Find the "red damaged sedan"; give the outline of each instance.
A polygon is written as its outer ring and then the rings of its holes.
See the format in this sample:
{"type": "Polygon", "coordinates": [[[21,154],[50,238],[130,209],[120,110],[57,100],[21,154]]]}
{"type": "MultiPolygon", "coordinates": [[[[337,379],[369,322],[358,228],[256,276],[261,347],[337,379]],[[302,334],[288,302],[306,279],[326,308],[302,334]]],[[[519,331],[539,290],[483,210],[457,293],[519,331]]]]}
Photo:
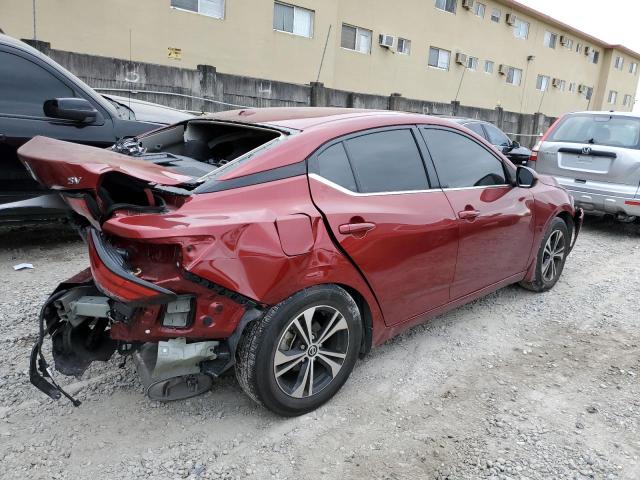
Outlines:
{"type": "Polygon", "coordinates": [[[214,379],[233,367],[240,385],[251,398],[281,415],[297,415],[313,410],[331,398],[346,381],[358,357],[403,330],[514,282],[539,293],[556,284],[582,224],[582,213],[556,181],[524,167],[515,168],[502,154],[469,130],[443,119],[404,113],[338,109],[295,108],[233,111],[191,120],[119,142],[109,151],[37,137],[18,150],[21,159],[39,182],[60,193],[73,211],[73,221],[89,247],[90,267],[58,286],[42,309],[39,340],[32,350],[30,376],[32,383],[52,398],[69,397],[52,377],[41,345],[50,335],[56,370],[66,375],[80,375],[92,361],[106,361],[116,352],[133,358],[148,396],[161,401],[184,399],[210,389],[214,379]]]}

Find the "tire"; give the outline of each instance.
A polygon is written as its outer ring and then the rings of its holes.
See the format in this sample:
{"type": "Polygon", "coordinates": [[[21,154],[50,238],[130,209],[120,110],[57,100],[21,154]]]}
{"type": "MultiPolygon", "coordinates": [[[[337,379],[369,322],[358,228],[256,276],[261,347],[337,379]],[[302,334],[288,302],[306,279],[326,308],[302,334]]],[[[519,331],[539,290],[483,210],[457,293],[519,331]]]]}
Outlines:
{"type": "Polygon", "coordinates": [[[333,285],[321,285],[302,290],[268,310],[265,315],[247,326],[236,353],[236,377],[244,392],[255,401],[282,416],[297,416],[316,409],[335,395],[349,377],[359,354],[362,335],[362,324],[360,312],[353,298],[343,288],[333,285]],[[309,319],[313,338],[307,345],[308,336],[309,319]]]}
{"type": "Polygon", "coordinates": [[[562,273],[569,250],[569,246],[571,241],[570,233],[566,223],[560,218],[556,216],[552,221],[542,241],[537,254],[534,280],[531,282],[520,282],[521,286],[529,290],[536,292],[543,292],[549,290],[555,286],[562,273]],[[553,257],[553,261],[549,260],[553,257]]]}

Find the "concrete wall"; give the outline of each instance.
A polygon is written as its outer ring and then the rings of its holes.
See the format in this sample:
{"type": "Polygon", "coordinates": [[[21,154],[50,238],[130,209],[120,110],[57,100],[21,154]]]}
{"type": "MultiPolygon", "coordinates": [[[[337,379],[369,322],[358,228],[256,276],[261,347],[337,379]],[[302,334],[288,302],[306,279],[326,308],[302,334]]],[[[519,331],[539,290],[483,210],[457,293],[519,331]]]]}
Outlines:
{"type": "MultiPolygon", "coordinates": [[[[610,108],[631,110],[621,105],[624,94],[635,94],[639,76],[614,70],[605,59],[612,46],[569,27],[511,0],[478,0],[486,6],[483,18],[464,8],[459,0],[455,14],[436,9],[434,0],[405,0],[398,2],[383,0],[285,0],[286,3],[313,10],[313,33],[310,38],[273,30],[274,0],[226,0],[224,15],[221,19],[172,8],[170,0],[39,0],[36,4],[37,37],[49,41],[56,49],[117,58],[131,58],[135,61],[194,69],[199,65],[214,65],[224,73],[299,84],[317,80],[331,88],[381,96],[401,91],[406,97],[445,103],[457,98],[462,104],[492,109],[498,106],[510,111],[533,113],[540,111],[552,116],[574,110],[610,108]],[[470,70],[452,60],[447,70],[428,67],[428,58],[430,46],[478,57],[478,70],[470,70]],[[362,27],[373,32],[371,50],[365,54],[341,47],[342,23],[362,27]],[[566,84],[586,85],[603,94],[589,100],[577,92],[550,87],[546,94],[535,89],[538,74],[565,80],[566,84]],[[411,52],[407,55],[378,45],[378,35],[383,33],[411,40],[411,52]],[[523,70],[521,85],[510,85],[498,71],[500,63],[523,70]],[[505,22],[508,12],[529,23],[527,39],[516,38],[513,27],[505,22]],[[614,107],[603,102],[604,92],[617,89],[620,98],[614,107]],[[583,53],[586,45],[600,51],[600,61],[596,65],[583,53]],[[548,48],[543,42],[546,30],[558,35],[556,49],[548,48]],[[571,49],[559,44],[560,34],[574,41],[571,49]],[[493,73],[485,73],[483,69],[486,59],[494,62],[493,73]],[[169,48],[181,48],[180,59],[169,57],[169,48]],[[500,22],[494,22],[490,19],[493,8],[500,9],[500,22]],[[583,48],[576,52],[578,42],[583,48]]],[[[33,2],[26,0],[0,0],[0,25],[6,33],[17,38],[33,38],[33,2]]],[[[633,52],[618,49],[626,64],[639,59],[633,52]]]]}
{"type": "Polygon", "coordinates": [[[102,92],[149,101],[180,109],[199,112],[211,112],[246,107],[269,107],[322,106],[392,110],[434,115],[454,115],[489,121],[511,134],[513,138],[530,147],[536,140],[535,136],[543,132],[553,119],[540,114],[532,115],[505,111],[501,108],[487,109],[463,105],[458,102],[437,102],[406,98],[400,92],[385,96],[328,88],[323,83],[295,84],[218,72],[214,66],[199,65],[194,69],[181,68],[64,51],[50,48],[48,43],[25,40],[70,71],[92,87],[102,92]]]}

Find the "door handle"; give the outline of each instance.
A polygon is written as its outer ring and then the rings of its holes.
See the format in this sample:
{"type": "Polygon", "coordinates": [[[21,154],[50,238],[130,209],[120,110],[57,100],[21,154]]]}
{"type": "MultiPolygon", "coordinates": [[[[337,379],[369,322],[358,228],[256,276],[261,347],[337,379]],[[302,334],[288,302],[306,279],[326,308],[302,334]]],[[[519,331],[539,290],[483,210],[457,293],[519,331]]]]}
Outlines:
{"type": "Polygon", "coordinates": [[[470,220],[474,220],[475,219],[479,216],[480,212],[474,209],[466,209],[457,213],[460,219],[470,220]]]}
{"type": "Polygon", "coordinates": [[[339,226],[339,232],[346,235],[351,234],[364,234],[376,227],[374,223],[363,222],[361,223],[356,223],[344,224],[339,226]]]}

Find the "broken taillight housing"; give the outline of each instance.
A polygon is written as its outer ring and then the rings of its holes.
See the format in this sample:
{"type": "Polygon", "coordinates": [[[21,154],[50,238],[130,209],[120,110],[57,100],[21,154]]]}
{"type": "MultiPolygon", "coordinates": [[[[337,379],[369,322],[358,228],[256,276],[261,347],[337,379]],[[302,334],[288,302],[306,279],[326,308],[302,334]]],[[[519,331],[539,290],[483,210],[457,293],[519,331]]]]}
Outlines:
{"type": "Polygon", "coordinates": [[[101,291],[110,297],[127,304],[157,304],[175,300],[176,294],[171,291],[139,278],[127,267],[125,256],[122,252],[111,245],[94,229],[90,229],[87,238],[92,275],[96,285],[101,291]]]}

